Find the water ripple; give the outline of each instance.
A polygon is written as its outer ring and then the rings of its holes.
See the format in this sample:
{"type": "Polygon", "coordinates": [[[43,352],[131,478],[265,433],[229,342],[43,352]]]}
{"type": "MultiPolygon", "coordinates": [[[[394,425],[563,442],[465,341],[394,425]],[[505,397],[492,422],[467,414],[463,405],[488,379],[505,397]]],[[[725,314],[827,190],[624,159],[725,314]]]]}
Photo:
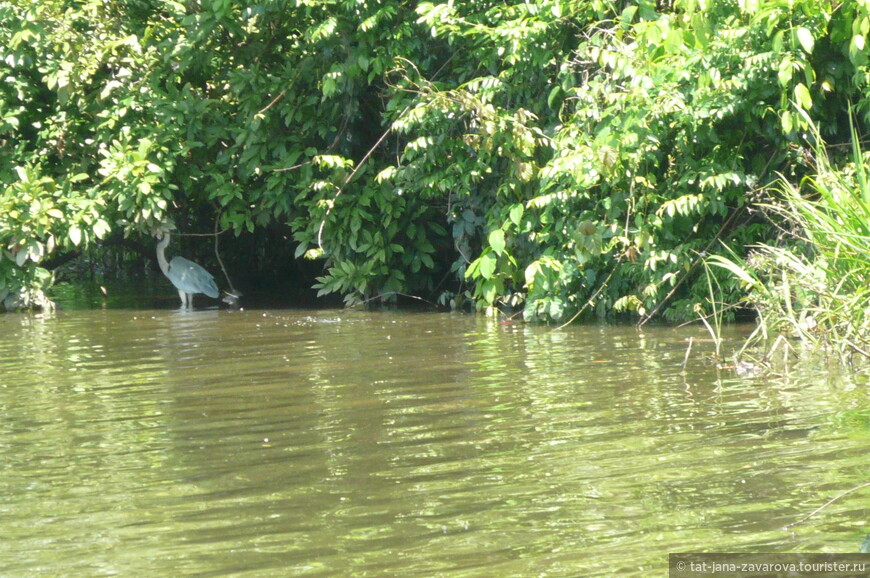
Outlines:
{"type": "Polygon", "coordinates": [[[867,391],[840,376],[802,372],[790,379],[743,380],[706,362],[702,345],[686,372],[679,371],[690,330],[592,326],[561,330],[455,315],[348,312],[94,311],[45,317],[1,315],[0,450],[0,552],[9,575],[94,574],[395,575],[659,575],[666,552],[682,550],[758,551],[855,549],[866,531],[857,503],[844,499],[838,512],[794,533],[781,530],[831,495],[861,482],[870,438],[867,391]]]}

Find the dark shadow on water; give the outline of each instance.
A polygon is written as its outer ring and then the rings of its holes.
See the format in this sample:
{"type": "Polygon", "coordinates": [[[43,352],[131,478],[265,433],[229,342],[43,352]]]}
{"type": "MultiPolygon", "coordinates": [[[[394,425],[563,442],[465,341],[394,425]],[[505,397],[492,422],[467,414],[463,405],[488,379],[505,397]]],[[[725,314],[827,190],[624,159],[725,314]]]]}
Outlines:
{"type": "MultiPolygon", "coordinates": [[[[104,309],[118,310],[179,309],[180,301],[177,293],[168,281],[161,279],[143,279],[136,283],[124,282],[109,282],[103,283],[89,282],[76,284],[60,283],[50,289],[49,296],[56,304],[58,309],[70,311],[104,309]]],[[[303,289],[283,293],[266,291],[252,291],[244,293],[239,302],[239,307],[246,309],[309,309],[332,308],[342,305],[340,298],[317,299],[312,291],[303,289]]],[[[194,311],[206,309],[232,309],[219,299],[213,299],[203,295],[196,295],[194,299],[194,311]]]]}

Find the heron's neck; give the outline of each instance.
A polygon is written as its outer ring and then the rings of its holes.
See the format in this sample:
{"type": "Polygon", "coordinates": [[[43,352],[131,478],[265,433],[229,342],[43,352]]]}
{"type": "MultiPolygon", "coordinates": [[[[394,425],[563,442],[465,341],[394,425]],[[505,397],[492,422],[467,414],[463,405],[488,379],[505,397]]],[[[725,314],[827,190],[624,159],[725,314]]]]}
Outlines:
{"type": "Polygon", "coordinates": [[[167,231],[157,245],[157,257],[159,266],[161,270],[165,275],[169,275],[169,265],[165,255],[165,250],[170,241],[170,235],[167,231]]]}

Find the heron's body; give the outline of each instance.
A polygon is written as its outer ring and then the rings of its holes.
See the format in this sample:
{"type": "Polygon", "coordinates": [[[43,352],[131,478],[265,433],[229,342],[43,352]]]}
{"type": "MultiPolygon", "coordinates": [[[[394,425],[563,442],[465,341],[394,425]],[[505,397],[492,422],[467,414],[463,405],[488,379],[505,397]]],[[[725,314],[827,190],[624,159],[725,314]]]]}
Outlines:
{"type": "Polygon", "coordinates": [[[192,308],[194,294],[201,293],[216,299],[219,295],[219,291],[212,275],[201,266],[185,258],[178,256],[174,257],[171,261],[167,261],[165,254],[165,249],[170,240],[169,232],[162,232],[163,236],[157,246],[158,263],[163,273],[173,284],[177,288],[182,304],[182,308],[192,308]]]}

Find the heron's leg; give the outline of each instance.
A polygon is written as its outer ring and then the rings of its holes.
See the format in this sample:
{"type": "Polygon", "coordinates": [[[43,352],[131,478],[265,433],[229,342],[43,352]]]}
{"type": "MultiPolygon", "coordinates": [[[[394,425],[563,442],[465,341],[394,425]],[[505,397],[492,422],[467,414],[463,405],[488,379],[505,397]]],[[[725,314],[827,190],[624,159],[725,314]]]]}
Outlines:
{"type": "Polygon", "coordinates": [[[179,288],[178,292],[181,300],[181,309],[185,309],[189,307],[187,300],[187,294],[179,288]]]}

